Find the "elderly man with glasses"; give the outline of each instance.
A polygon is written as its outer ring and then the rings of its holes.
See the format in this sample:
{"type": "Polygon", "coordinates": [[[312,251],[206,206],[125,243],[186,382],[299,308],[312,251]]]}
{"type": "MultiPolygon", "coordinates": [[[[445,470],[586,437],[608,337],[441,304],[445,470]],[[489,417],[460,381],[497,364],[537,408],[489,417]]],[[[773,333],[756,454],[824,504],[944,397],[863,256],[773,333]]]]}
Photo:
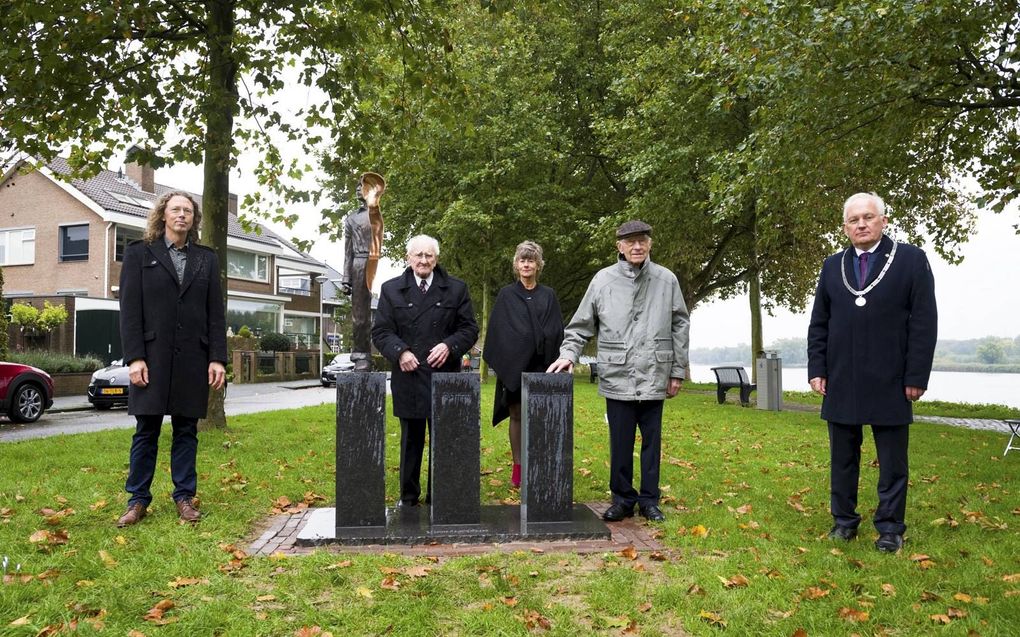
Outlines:
{"type": "MultiPolygon", "coordinates": [[[[478,329],[466,283],[447,274],[438,264],[439,244],[434,238],[419,234],[407,242],[407,267],[403,274],[383,283],[372,333],[373,344],[392,365],[391,387],[394,413],[401,423],[400,466],[400,506],[416,506],[421,495],[420,474],[426,431],[431,425],[431,375],[435,372],[459,372],[461,355],[474,345],[478,337],[478,329]]],[[[430,502],[430,475],[425,500],[430,502]]]]}

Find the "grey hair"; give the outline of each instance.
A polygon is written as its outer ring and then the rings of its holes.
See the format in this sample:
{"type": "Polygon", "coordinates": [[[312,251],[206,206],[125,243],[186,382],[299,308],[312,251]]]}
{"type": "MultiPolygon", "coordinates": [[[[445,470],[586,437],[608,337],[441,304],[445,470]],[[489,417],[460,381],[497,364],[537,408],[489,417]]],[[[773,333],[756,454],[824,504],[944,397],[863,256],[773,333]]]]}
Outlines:
{"type": "Polygon", "coordinates": [[[411,256],[412,246],[419,242],[424,243],[428,243],[434,254],[438,258],[440,251],[438,240],[430,236],[421,234],[412,237],[407,241],[406,248],[407,255],[411,256]]]}
{"type": "Polygon", "coordinates": [[[516,262],[522,258],[526,258],[534,260],[537,266],[536,273],[540,273],[544,266],[543,251],[542,247],[538,244],[530,240],[526,240],[517,245],[512,264],[515,275],[517,272],[517,267],[516,262]]]}
{"type": "Polygon", "coordinates": [[[848,209],[854,204],[865,201],[871,202],[880,216],[886,216],[886,205],[883,199],[874,192],[860,192],[849,197],[845,202],[843,207],[844,221],[847,220],[848,209]]]}

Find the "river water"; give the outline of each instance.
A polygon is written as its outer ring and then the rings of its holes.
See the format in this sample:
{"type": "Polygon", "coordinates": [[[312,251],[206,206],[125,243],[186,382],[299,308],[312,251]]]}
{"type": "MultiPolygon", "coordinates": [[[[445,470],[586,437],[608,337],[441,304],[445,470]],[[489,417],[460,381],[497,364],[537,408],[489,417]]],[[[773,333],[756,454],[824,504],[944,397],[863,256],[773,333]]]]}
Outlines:
{"type": "MultiPolygon", "coordinates": [[[[926,399],[967,403],[994,403],[1020,408],[1020,374],[1001,374],[969,372],[946,372],[934,371],[931,375],[928,388],[922,400],[926,399]]],[[[782,386],[784,390],[797,391],[810,391],[805,367],[783,367],[782,386]]],[[[715,377],[711,369],[714,365],[695,365],[691,366],[692,380],[696,382],[715,383],[715,377]]],[[[745,369],[750,376],[751,368],[745,365],[745,369]]]]}

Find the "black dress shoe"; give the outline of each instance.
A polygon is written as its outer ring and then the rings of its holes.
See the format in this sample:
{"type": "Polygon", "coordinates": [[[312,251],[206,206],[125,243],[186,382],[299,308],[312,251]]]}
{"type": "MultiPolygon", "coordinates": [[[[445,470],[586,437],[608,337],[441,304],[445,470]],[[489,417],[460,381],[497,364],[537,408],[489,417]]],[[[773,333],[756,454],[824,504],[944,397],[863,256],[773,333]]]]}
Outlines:
{"type": "Polygon", "coordinates": [[[396,503],[397,508],[409,508],[416,507],[420,504],[418,500],[398,500],[397,505],[396,503]]]}
{"type": "Polygon", "coordinates": [[[893,553],[899,552],[903,545],[903,539],[902,535],[893,533],[882,533],[879,538],[875,541],[875,546],[879,551],[893,553]]]}
{"type": "Polygon", "coordinates": [[[640,506],[639,509],[640,515],[647,519],[647,520],[655,522],[664,520],[665,516],[659,507],[654,504],[644,506],[640,506]]]}
{"type": "Polygon", "coordinates": [[[834,525],[828,535],[828,539],[848,541],[853,540],[858,534],[857,528],[849,527],[838,525],[834,525]]]}
{"type": "Polygon", "coordinates": [[[633,516],[634,514],[633,505],[628,506],[620,503],[615,503],[608,508],[602,515],[602,519],[606,521],[619,521],[633,516]]]}

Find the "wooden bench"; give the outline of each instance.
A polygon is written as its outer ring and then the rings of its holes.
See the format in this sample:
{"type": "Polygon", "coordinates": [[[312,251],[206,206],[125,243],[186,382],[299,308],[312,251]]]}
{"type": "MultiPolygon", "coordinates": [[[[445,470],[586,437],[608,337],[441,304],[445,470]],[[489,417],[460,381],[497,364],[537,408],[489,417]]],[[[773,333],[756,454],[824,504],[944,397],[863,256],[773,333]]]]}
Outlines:
{"type": "Polygon", "coordinates": [[[737,388],[740,392],[740,402],[744,407],[749,406],[750,402],[750,392],[756,389],[756,385],[750,382],[743,367],[727,366],[721,367],[713,367],[712,370],[715,374],[717,381],[717,398],[719,404],[724,404],[726,400],[726,394],[729,389],[737,388]]]}

